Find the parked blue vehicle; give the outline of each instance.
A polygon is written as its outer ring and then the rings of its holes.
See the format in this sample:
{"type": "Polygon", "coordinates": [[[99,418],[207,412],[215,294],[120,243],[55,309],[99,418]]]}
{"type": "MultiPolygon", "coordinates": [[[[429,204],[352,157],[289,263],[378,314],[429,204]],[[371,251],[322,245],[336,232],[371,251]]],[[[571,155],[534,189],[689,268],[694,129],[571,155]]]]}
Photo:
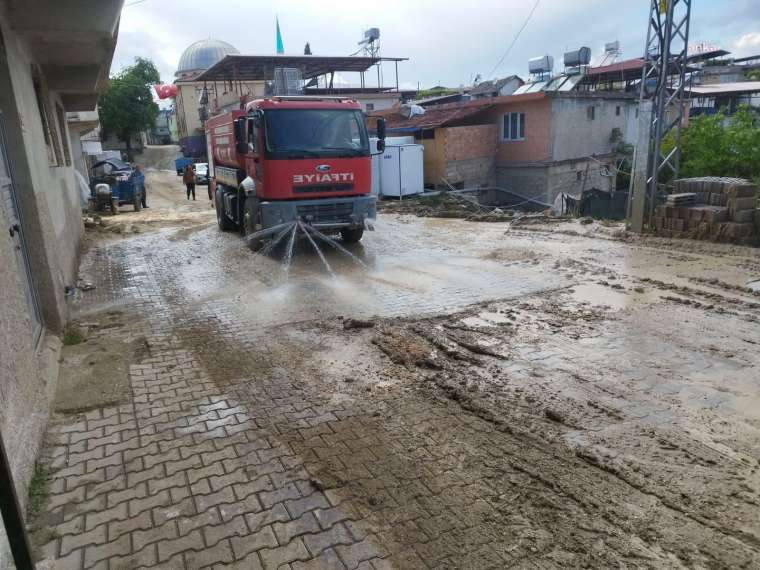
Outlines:
{"type": "Polygon", "coordinates": [[[181,176],[184,170],[187,165],[193,165],[195,161],[191,158],[185,157],[180,157],[175,160],[175,167],[177,175],[181,176]]]}
{"type": "Polygon", "coordinates": [[[109,208],[115,213],[118,206],[125,204],[131,204],[136,212],[141,210],[142,196],[144,192],[144,177],[143,173],[134,169],[130,164],[115,158],[110,158],[96,163],[92,166],[90,181],[91,196],[94,208],[98,210],[109,208]],[[108,185],[107,190],[101,185],[108,185]]]}

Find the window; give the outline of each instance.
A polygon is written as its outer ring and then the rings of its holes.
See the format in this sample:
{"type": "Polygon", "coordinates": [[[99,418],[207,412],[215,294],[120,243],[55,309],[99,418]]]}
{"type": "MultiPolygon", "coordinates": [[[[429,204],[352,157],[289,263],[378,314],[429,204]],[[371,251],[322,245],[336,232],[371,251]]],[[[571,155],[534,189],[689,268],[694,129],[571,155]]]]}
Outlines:
{"type": "Polygon", "coordinates": [[[618,104],[618,106],[616,106],[616,116],[620,116],[621,112],[621,108],[618,104]]]}
{"type": "Polygon", "coordinates": [[[71,166],[71,157],[67,132],[65,114],[63,107],[58,103],[56,103],[56,112],[58,121],[58,125],[60,132],[60,136],[63,150],[63,154],[66,166],[71,166]]]}
{"type": "Polygon", "coordinates": [[[595,106],[590,106],[588,107],[587,108],[587,116],[588,120],[594,120],[595,118],[595,106]]]}
{"type": "Polygon", "coordinates": [[[374,107],[374,103],[366,103],[365,105],[367,113],[368,112],[374,111],[375,105],[374,107]]]}
{"type": "Polygon", "coordinates": [[[525,139],[525,121],[526,123],[525,113],[519,113],[508,113],[503,116],[502,135],[502,140],[517,141],[525,139]]]}
{"type": "Polygon", "coordinates": [[[258,130],[255,125],[255,120],[250,117],[247,121],[247,139],[250,150],[256,152],[258,134],[258,130]]]}
{"type": "Polygon", "coordinates": [[[324,109],[298,109],[282,110],[265,110],[264,119],[266,150],[277,158],[333,156],[364,156],[369,154],[369,147],[365,124],[364,115],[360,111],[324,109]]]}

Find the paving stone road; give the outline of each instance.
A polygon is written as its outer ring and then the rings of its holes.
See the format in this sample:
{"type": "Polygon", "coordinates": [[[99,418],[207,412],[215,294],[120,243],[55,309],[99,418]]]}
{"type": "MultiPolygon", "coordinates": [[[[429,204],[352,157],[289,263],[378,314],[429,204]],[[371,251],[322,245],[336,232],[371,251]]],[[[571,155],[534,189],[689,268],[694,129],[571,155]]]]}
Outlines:
{"type": "MultiPolygon", "coordinates": [[[[463,411],[460,404],[403,384],[394,390],[335,389],[335,382],[354,382],[375,369],[372,360],[323,323],[344,316],[413,317],[449,313],[488,299],[522,298],[577,282],[568,265],[554,272],[536,266],[531,254],[514,261],[483,258],[481,237],[461,233],[420,249],[439,227],[390,219],[356,252],[371,268],[365,272],[334,252],[327,254],[337,277],[331,278],[306,248],[299,249],[290,276],[284,276],[277,261],[254,256],[236,235],[221,233],[208,224],[151,233],[93,246],[82,260],[82,274],[96,286],[72,300],[74,316],[85,322],[113,310],[128,316],[123,326],[139,333],[145,345],[129,369],[128,392],[119,404],[57,415],[48,432],[50,491],[45,516],[49,534],[40,554],[57,560],[56,570],[212,569],[470,569],[594,567],[685,567],[711,562],[715,568],[745,565],[760,551],[752,530],[725,529],[645,487],[632,485],[586,456],[577,457],[555,430],[560,424],[539,414],[550,430],[540,436],[463,411]],[[331,361],[350,361],[346,370],[331,361]]],[[[555,340],[532,349],[527,338],[522,362],[506,363],[530,380],[532,362],[547,361],[544,373],[568,364],[560,358],[581,359],[584,343],[608,351],[608,361],[628,357],[624,336],[610,347],[596,331],[572,348],[555,332],[571,329],[578,317],[572,314],[548,335],[555,340]]],[[[610,382],[583,413],[589,417],[623,418],[604,397],[628,404],[621,385],[610,382]]],[[[118,328],[101,327],[89,331],[90,339],[125,343],[118,328]]],[[[534,375],[536,385],[551,395],[553,378],[534,375]]],[[[743,322],[736,332],[751,337],[753,325],[743,322]]],[[[488,228],[482,234],[498,240],[503,230],[488,228]]],[[[582,377],[576,393],[593,390],[582,377]]],[[[584,432],[579,424],[571,427],[579,440],[584,432]]],[[[621,244],[610,265],[620,261],[621,244]]],[[[601,351],[595,367],[605,367],[601,351]]],[[[527,411],[530,400],[514,407],[527,411]]]]}

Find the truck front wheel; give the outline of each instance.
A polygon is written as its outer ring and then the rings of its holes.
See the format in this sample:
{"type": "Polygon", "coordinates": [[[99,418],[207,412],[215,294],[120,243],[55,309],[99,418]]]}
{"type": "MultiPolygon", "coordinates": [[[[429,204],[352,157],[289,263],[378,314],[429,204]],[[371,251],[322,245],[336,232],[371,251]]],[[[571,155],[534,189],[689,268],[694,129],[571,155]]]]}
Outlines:
{"type": "Polygon", "coordinates": [[[341,230],[341,237],[344,242],[349,243],[357,243],[362,239],[364,231],[363,226],[358,228],[349,228],[341,230]]]}
{"type": "MultiPolygon", "coordinates": [[[[261,229],[260,212],[258,206],[258,200],[253,197],[246,199],[243,210],[243,215],[242,226],[244,236],[248,238],[250,236],[261,229]]],[[[256,250],[262,245],[262,239],[249,239],[249,244],[252,249],[256,250]]]]}
{"type": "Polygon", "coordinates": [[[229,219],[224,210],[224,206],[222,198],[223,191],[218,186],[215,195],[215,205],[217,221],[219,229],[224,232],[234,230],[236,225],[229,219]]]}

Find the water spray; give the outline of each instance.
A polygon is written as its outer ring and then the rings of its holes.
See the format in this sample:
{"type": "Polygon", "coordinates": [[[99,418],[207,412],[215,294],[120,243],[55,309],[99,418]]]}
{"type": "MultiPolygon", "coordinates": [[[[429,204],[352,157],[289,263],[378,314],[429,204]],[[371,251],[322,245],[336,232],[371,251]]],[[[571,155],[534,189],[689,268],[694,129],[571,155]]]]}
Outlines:
{"type": "Polygon", "coordinates": [[[288,238],[284,256],[282,260],[284,273],[288,274],[291,267],[295,242],[299,230],[303,233],[312,246],[330,275],[334,277],[336,276],[314,237],[319,238],[337,251],[346,255],[353,261],[365,269],[369,269],[365,263],[335,240],[320,231],[313,226],[301,220],[282,223],[267,229],[258,231],[246,236],[246,240],[249,242],[269,236],[275,236],[265,246],[255,254],[260,255],[266,255],[273,251],[280,242],[288,235],[288,238]]]}
{"type": "Polygon", "coordinates": [[[318,255],[330,274],[334,277],[335,276],[332,270],[323,253],[314,240],[310,234],[306,229],[306,225],[303,221],[298,221],[298,225],[313,247],[318,255]]]}

